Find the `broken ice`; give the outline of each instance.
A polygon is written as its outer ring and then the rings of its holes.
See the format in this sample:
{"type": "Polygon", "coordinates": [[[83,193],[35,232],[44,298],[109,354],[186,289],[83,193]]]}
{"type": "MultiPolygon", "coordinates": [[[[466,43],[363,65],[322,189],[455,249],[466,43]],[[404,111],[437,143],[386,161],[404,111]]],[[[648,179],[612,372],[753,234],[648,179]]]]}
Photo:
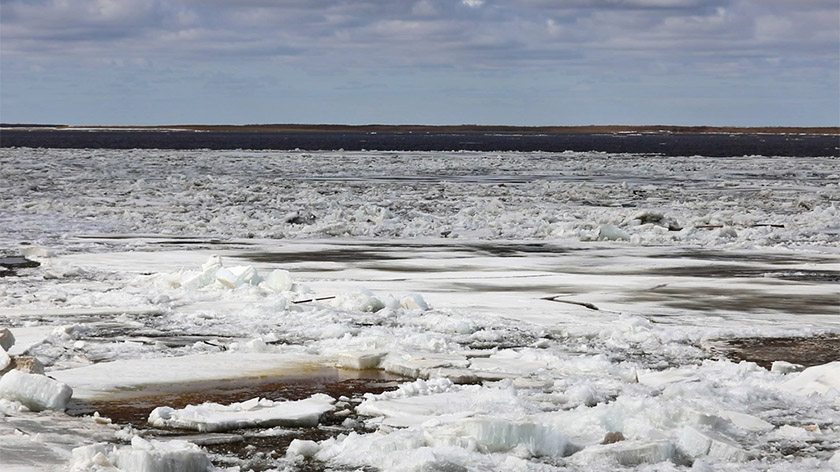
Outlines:
{"type": "Polygon", "coordinates": [[[181,410],[168,407],[156,407],[149,415],[149,424],[159,427],[191,429],[202,432],[216,432],[242,428],[288,426],[316,426],[321,415],[334,409],[335,399],[325,394],[317,394],[307,399],[295,401],[274,401],[257,398],[242,402],[225,405],[213,403],[206,403],[199,405],[189,405],[181,410]]]}

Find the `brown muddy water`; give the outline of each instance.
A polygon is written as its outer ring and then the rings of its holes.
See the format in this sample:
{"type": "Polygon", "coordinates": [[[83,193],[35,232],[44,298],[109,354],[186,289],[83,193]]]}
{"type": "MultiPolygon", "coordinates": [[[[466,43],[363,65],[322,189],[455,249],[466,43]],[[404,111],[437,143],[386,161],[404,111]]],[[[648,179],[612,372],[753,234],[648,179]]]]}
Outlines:
{"type": "MultiPolygon", "coordinates": [[[[289,445],[295,439],[321,441],[343,433],[367,431],[364,424],[355,412],[355,408],[366,393],[378,394],[395,388],[400,383],[409,379],[378,370],[356,371],[325,367],[280,379],[243,379],[150,387],[147,392],[133,391],[131,396],[118,395],[88,401],[72,400],[66,412],[72,415],[92,415],[95,411],[119,425],[129,425],[145,438],[168,438],[189,440],[205,448],[215,466],[241,466],[241,470],[262,471],[277,467],[277,459],[284,456],[289,445]],[[318,426],[294,428],[256,428],[232,430],[221,433],[197,433],[191,430],[153,428],[146,423],[150,412],[160,406],[182,408],[188,405],[209,402],[227,404],[244,401],[257,397],[273,400],[299,400],[307,398],[316,393],[325,393],[339,400],[334,410],[323,415],[318,426]]],[[[299,465],[298,471],[322,470],[323,465],[311,460],[299,465]]]]}

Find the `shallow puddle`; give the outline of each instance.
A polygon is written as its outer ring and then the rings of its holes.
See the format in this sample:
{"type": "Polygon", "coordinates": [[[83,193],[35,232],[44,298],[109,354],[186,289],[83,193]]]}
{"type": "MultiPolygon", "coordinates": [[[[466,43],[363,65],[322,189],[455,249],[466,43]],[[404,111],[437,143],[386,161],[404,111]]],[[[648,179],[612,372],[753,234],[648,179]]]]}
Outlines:
{"type": "MultiPolygon", "coordinates": [[[[262,471],[276,467],[277,459],[283,457],[289,444],[295,439],[321,441],[342,433],[364,430],[363,422],[354,421],[357,417],[354,408],[366,393],[378,394],[395,388],[399,383],[410,379],[378,370],[358,371],[324,367],[281,378],[242,379],[184,384],[150,386],[145,388],[148,394],[133,392],[129,399],[118,394],[113,397],[86,401],[72,400],[66,412],[72,415],[90,415],[96,412],[120,425],[131,425],[148,438],[163,438],[168,437],[190,440],[204,447],[210,454],[215,466],[239,465],[244,470],[262,471]],[[191,430],[157,429],[146,424],[149,414],[155,407],[166,406],[177,408],[208,402],[227,404],[244,401],[257,397],[273,400],[302,400],[316,393],[325,393],[337,399],[344,397],[351,399],[346,402],[339,401],[334,410],[325,414],[316,427],[289,428],[257,428],[233,430],[222,433],[197,433],[191,430]]],[[[301,466],[300,470],[321,470],[322,465],[311,463],[301,466]]]]}
{"type": "Polygon", "coordinates": [[[360,397],[368,391],[377,393],[395,387],[398,381],[406,381],[406,378],[378,370],[359,371],[326,367],[302,370],[299,374],[285,375],[279,378],[271,377],[238,379],[143,386],[141,391],[133,390],[124,394],[116,393],[111,396],[88,400],[72,400],[67,411],[71,415],[91,414],[96,411],[118,423],[129,423],[136,427],[145,428],[150,411],[159,406],[182,408],[187,405],[208,402],[226,404],[245,401],[257,397],[273,400],[300,400],[317,393],[325,393],[336,398],[341,396],[360,397]]]}

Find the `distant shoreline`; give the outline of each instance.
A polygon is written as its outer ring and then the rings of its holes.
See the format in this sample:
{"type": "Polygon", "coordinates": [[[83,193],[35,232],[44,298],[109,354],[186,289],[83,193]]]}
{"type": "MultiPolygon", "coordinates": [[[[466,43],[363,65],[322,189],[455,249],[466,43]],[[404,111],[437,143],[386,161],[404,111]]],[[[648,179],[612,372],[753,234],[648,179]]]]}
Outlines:
{"type": "Polygon", "coordinates": [[[126,131],[135,130],[152,131],[157,130],[214,131],[218,132],[231,131],[239,132],[256,131],[262,132],[329,133],[378,133],[477,134],[513,134],[536,135],[547,134],[551,135],[566,134],[609,134],[630,133],[653,134],[789,134],[840,135],[840,127],[739,127],[719,126],[625,125],[546,126],[447,125],[377,125],[286,124],[212,125],[191,125],[115,126],[99,125],[91,126],[40,124],[5,124],[0,124],[0,128],[40,128],[75,130],[115,130],[126,131]]]}

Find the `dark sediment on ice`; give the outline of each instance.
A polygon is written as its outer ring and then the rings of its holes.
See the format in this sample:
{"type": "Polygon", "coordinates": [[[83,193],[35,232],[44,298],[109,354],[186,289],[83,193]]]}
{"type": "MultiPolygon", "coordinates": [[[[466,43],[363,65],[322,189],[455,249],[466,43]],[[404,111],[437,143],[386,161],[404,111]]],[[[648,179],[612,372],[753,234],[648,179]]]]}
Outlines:
{"type": "Polygon", "coordinates": [[[765,368],[769,369],[774,361],[784,361],[809,367],[840,360],[840,334],[823,334],[807,337],[778,337],[756,338],[739,338],[716,341],[713,350],[736,362],[745,361],[753,362],[765,368]]]}

